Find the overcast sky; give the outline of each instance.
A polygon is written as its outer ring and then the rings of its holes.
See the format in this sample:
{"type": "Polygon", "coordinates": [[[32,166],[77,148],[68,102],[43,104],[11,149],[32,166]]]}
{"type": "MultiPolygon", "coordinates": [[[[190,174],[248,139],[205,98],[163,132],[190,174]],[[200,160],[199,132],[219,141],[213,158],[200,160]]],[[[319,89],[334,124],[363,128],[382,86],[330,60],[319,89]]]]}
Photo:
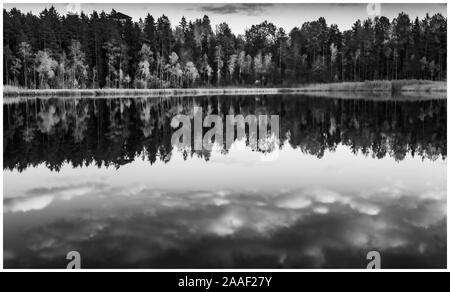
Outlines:
{"type": "MultiPolygon", "coordinates": [[[[213,27],[222,22],[227,22],[234,33],[241,34],[253,24],[259,23],[265,20],[272,22],[277,26],[281,26],[288,32],[295,26],[300,26],[307,21],[311,21],[323,16],[329,25],[337,24],[341,30],[349,29],[356,19],[365,19],[372,16],[368,13],[367,4],[279,4],[264,3],[260,4],[242,4],[230,3],[222,4],[218,3],[212,4],[203,3],[191,4],[135,4],[104,3],[100,4],[80,4],[80,6],[73,6],[69,9],[81,10],[88,14],[95,10],[109,12],[113,9],[131,16],[135,22],[144,17],[149,13],[156,18],[164,14],[168,16],[173,26],[178,24],[183,15],[188,21],[200,18],[207,14],[210,18],[213,27]]],[[[381,14],[391,19],[397,16],[401,12],[407,13],[412,20],[417,16],[421,18],[428,14],[442,13],[446,18],[446,4],[434,4],[430,3],[420,4],[381,4],[381,14]]],[[[8,10],[15,7],[25,13],[30,11],[35,14],[52,5],[47,3],[37,4],[9,4],[5,3],[4,8],[8,10]]],[[[68,4],[53,4],[60,14],[67,14],[68,4]]]]}

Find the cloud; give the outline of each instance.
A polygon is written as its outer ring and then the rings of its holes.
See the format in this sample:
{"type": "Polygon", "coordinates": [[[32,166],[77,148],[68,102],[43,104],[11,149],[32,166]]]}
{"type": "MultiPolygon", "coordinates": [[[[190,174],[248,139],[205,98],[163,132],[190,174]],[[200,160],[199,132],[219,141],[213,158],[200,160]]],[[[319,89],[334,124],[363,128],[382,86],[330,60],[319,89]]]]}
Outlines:
{"type": "Polygon", "coordinates": [[[321,214],[327,214],[329,212],[329,208],[325,206],[318,206],[313,209],[314,213],[321,214]]]}
{"type": "Polygon", "coordinates": [[[351,202],[350,205],[351,208],[363,214],[364,214],[372,216],[378,215],[380,211],[380,208],[377,206],[371,203],[363,202],[364,203],[358,202],[351,202]]]}
{"type": "Polygon", "coordinates": [[[26,192],[25,195],[13,198],[8,198],[4,200],[4,213],[26,212],[36,210],[41,210],[47,207],[55,200],[59,199],[68,201],[79,196],[83,196],[92,192],[99,191],[105,188],[105,185],[101,183],[88,183],[81,185],[72,185],[53,187],[43,187],[31,189],[26,192]]]}
{"type": "Polygon", "coordinates": [[[292,209],[301,209],[309,207],[312,203],[312,201],[307,198],[304,197],[304,194],[300,193],[301,194],[290,194],[282,196],[276,200],[276,201],[275,205],[281,208],[292,209]]]}
{"type": "Polygon", "coordinates": [[[9,199],[5,200],[4,209],[4,213],[13,212],[26,212],[34,210],[39,210],[43,209],[49,205],[50,205],[53,200],[53,196],[49,195],[41,195],[43,196],[38,196],[27,198],[9,199]]]}
{"type": "Polygon", "coordinates": [[[248,3],[238,3],[234,4],[213,4],[201,6],[201,9],[208,13],[221,14],[231,14],[242,13],[250,16],[252,15],[256,15],[262,12],[267,8],[274,5],[269,3],[254,3],[256,4],[248,3]]]}
{"type": "MultiPolygon", "coordinates": [[[[190,192],[163,191],[163,196],[144,185],[134,188],[108,189],[108,196],[104,197],[105,190],[95,191],[84,197],[73,196],[71,201],[62,200],[61,191],[55,192],[60,200],[58,204],[51,204],[46,209],[30,213],[5,214],[5,249],[16,256],[4,259],[6,267],[59,267],[62,256],[69,250],[77,250],[89,261],[86,267],[95,268],[184,268],[251,267],[272,268],[276,267],[293,268],[357,268],[364,264],[365,255],[368,250],[378,250],[382,252],[385,267],[440,267],[445,265],[446,239],[445,226],[445,197],[437,200],[412,195],[407,189],[393,197],[385,192],[378,192],[365,196],[353,196],[326,189],[287,190],[278,192],[264,191],[247,192],[222,190],[217,192],[199,190],[190,192]],[[23,250],[33,250],[32,254],[23,254],[23,250]],[[134,197],[127,196],[127,190],[131,192],[134,197]]],[[[34,198],[39,198],[46,192],[37,192],[34,198]]]]}

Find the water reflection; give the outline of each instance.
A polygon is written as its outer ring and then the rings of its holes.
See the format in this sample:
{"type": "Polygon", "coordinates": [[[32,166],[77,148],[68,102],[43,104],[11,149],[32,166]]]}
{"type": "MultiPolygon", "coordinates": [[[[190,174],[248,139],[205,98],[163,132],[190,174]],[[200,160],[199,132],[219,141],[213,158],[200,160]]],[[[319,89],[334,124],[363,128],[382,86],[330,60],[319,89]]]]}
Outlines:
{"type": "MultiPolygon", "coordinates": [[[[176,114],[192,115],[194,106],[202,107],[206,113],[222,115],[225,125],[225,116],[229,114],[255,114],[280,115],[280,147],[287,143],[303,152],[321,158],[327,150],[332,151],[340,144],[346,145],[355,153],[381,158],[387,155],[401,161],[407,153],[429,159],[446,158],[446,100],[409,101],[378,101],[334,99],[313,97],[271,96],[247,97],[214,96],[206,98],[101,99],[38,99],[4,106],[4,168],[21,170],[44,163],[51,169],[58,170],[66,160],[76,167],[91,164],[119,167],[144,154],[151,164],[158,159],[167,162],[171,159],[172,146],[171,139],[174,130],[169,124],[176,114]]],[[[186,159],[194,155],[208,159],[211,151],[191,151],[184,153],[186,159]]]]}
{"type": "Polygon", "coordinates": [[[383,268],[444,268],[446,264],[446,100],[418,100],[414,101],[335,99],[300,96],[207,97],[134,99],[38,99],[4,105],[4,265],[9,268],[65,268],[67,251],[76,250],[81,253],[83,268],[363,268],[367,265],[366,255],[369,250],[381,251],[383,268]],[[173,149],[170,142],[173,130],[170,126],[171,118],[179,113],[190,114],[194,106],[201,106],[206,112],[220,114],[280,114],[280,146],[275,160],[260,159],[268,155],[237,146],[227,151],[192,151],[173,149]]]}
{"type": "Polygon", "coordinates": [[[376,190],[366,197],[356,197],[324,189],[307,189],[276,193],[258,192],[233,193],[224,191],[210,192],[189,192],[177,193],[143,188],[123,189],[111,189],[104,185],[90,184],[76,186],[72,185],[59,189],[31,190],[28,197],[9,199],[5,201],[6,256],[6,267],[65,267],[64,255],[69,250],[81,251],[84,266],[94,268],[223,268],[227,267],[304,268],[365,268],[365,254],[370,250],[378,250],[383,254],[383,267],[419,268],[445,267],[446,256],[445,229],[445,193],[414,194],[397,190],[396,197],[387,189],[376,190]],[[25,221],[27,228],[26,236],[14,227],[23,227],[25,221]],[[46,212],[25,212],[40,209],[46,212]]]}

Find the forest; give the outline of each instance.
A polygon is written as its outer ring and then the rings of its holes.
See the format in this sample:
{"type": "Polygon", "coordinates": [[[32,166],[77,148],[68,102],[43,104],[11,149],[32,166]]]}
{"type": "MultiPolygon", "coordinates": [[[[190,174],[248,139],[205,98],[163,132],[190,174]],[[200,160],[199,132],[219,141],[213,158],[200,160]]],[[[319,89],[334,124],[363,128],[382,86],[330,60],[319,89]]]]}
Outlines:
{"type": "Polygon", "coordinates": [[[253,25],[242,35],[235,35],[226,23],[222,23],[213,28],[208,16],[188,21],[184,17],[175,25],[165,15],[155,18],[150,14],[136,22],[126,15],[114,10],[109,13],[100,12],[60,15],[53,6],[42,11],[38,16],[30,13],[24,14],[19,9],[3,10],[3,73],[3,84],[17,88],[34,89],[139,88],[180,88],[226,86],[294,86],[299,84],[353,81],[410,79],[446,80],[446,33],[447,19],[441,14],[412,19],[404,12],[391,20],[383,16],[355,21],[351,29],[342,31],[335,24],[329,25],[323,17],[294,28],[289,32],[267,21],[253,25]]]}

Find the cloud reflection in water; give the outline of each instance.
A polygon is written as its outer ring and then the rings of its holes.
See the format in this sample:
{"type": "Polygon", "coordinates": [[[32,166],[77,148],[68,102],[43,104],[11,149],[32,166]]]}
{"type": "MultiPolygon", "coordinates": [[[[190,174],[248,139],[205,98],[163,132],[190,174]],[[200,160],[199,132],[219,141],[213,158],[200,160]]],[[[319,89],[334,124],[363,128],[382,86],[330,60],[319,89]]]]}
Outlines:
{"type": "Polygon", "coordinates": [[[258,268],[365,268],[365,254],[371,250],[381,251],[383,267],[444,267],[446,262],[445,230],[446,226],[446,192],[434,192],[433,195],[416,193],[412,190],[383,188],[367,192],[363,195],[345,194],[327,189],[308,188],[274,193],[261,191],[233,192],[228,191],[208,192],[171,192],[151,189],[141,186],[127,189],[111,188],[98,184],[92,183],[84,185],[48,190],[46,196],[42,196],[43,189],[30,191],[27,197],[5,200],[5,251],[8,256],[5,261],[7,267],[64,267],[64,256],[70,249],[81,252],[84,267],[101,268],[185,268],[253,267],[258,268]]]}

